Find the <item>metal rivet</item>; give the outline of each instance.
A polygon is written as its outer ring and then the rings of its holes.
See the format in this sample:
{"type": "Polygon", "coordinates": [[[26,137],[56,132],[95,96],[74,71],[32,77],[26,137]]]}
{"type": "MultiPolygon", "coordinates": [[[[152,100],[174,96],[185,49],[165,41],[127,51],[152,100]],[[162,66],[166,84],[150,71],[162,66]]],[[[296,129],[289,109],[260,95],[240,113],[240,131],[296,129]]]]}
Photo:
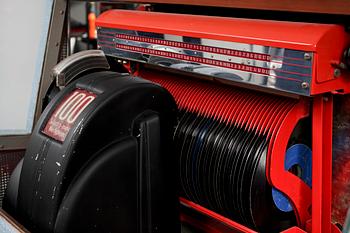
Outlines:
{"type": "Polygon", "coordinates": [[[302,88],[305,89],[309,88],[309,83],[305,82],[302,82],[301,85],[302,88]]]}
{"type": "Polygon", "coordinates": [[[341,70],[337,68],[335,69],[334,70],[334,75],[335,77],[339,77],[341,74],[341,70]]]}
{"type": "Polygon", "coordinates": [[[310,60],[311,59],[311,55],[309,53],[305,53],[304,56],[305,61],[306,60],[310,60]]]}
{"type": "Polygon", "coordinates": [[[64,14],[64,10],[60,10],[59,12],[62,16],[64,14]]]}

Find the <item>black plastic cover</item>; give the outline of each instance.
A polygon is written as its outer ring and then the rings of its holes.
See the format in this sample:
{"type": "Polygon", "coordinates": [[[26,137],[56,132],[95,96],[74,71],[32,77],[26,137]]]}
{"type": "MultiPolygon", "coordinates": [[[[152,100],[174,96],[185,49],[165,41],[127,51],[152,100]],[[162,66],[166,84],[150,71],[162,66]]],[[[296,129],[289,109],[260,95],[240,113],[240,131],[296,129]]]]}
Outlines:
{"type": "Polygon", "coordinates": [[[70,232],[179,232],[179,219],[177,207],[177,177],[176,160],[172,152],[172,138],[176,117],[176,104],[171,95],[164,88],[145,80],[108,71],[89,74],[70,84],[53,99],[43,113],[34,130],[24,159],[18,189],[18,196],[15,210],[10,210],[25,227],[35,232],[67,232],[68,227],[75,226],[70,232]],[[96,94],[96,98],[84,109],[74,122],[63,142],[58,141],[42,132],[54,111],[65,98],[77,88],[96,94]],[[120,197],[126,194],[127,201],[123,200],[123,206],[116,215],[113,205],[121,202],[120,197]],[[89,202],[91,206],[86,206],[84,200],[89,202]],[[101,206],[102,214],[98,210],[101,206]],[[123,222],[122,226],[117,222],[123,222]]]}

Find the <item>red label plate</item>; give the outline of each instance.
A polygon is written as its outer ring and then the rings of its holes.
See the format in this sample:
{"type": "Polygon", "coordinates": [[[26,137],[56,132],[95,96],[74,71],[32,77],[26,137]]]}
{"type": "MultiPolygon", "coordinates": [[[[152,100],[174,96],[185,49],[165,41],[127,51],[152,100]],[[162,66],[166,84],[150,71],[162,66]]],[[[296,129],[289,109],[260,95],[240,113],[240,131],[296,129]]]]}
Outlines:
{"type": "Polygon", "coordinates": [[[47,135],[61,142],[63,142],[75,121],[82,112],[96,97],[96,95],[92,93],[85,90],[80,89],[76,89],[65,97],[62,102],[58,105],[52,114],[42,132],[47,135]]]}

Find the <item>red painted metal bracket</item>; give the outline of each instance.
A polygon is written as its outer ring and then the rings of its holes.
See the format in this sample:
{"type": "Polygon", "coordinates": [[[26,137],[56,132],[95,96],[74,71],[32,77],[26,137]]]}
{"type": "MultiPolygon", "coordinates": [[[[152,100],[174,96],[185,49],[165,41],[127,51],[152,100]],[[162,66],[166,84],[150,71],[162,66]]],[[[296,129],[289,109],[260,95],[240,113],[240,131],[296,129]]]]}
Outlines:
{"type": "Polygon", "coordinates": [[[292,108],[283,121],[275,137],[271,139],[269,147],[269,152],[266,172],[269,182],[276,188],[288,196],[293,204],[299,225],[304,227],[307,220],[311,218],[310,208],[311,206],[311,189],[299,178],[290,172],[284,169],[285,155],[289,138],[293,131],[299,120],[309,115],[309,104],[306,100],[302,100],[292,108]]]}
{"type": "Polygon", "coordinates": [[[333,95],[324,95],[322,96],[318,96],[314,98],[313,108],[312,142],[313,151],[312,160],[312,220],[311,224],[312,228],[312,233],[330,233],[341,232],[336,226],[331,223],[332,186],[332,144],[333,110],[333,95]]]}
{"type": "MultiPolygon", "coordinates": [[[[189,207],[207,216],[225,224],[226,225],[228,230],[224,232],[231,233],[236,232],[245,233],[257,233],[257,232],[246,227],[238,223],[220,215],[208,209],[190,201],[184,198],[180,198],[180,202],[184,205],[189,207]]],[[[222,231],[218,231],[218,229],[214,226],[210,224],[206,224],[205,222],[193,222],[193,219],[189,219],[188,216],[182,216],[182,221],[183,221],[187,222],[192,225],[193,224],[200,228],[205,232],[208,233],[223,233],[222,231]]]]}

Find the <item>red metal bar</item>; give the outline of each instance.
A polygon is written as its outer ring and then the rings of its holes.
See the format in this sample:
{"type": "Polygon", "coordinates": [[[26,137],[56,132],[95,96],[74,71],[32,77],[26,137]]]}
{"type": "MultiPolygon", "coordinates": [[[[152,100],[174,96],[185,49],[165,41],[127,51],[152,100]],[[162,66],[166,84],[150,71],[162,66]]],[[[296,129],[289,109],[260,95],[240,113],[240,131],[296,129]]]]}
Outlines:
{"type": "MultiPolygon", "coordinates": [[[[229,227],[235,230],[235,232],[253,233],[257,233],[257,232],[246,227],[234,221],[216,213],[208,209],[186,199],[180,197],[180,202],[185,205],[193,209],[214,219],[224,223],[229,227]]],[[[207,232],[215,232],[211,229],[208,231],[204,231],[207,232]]]]}
{"type": "Polygon", "coordinates": [[[331,210],[332,166],[332,136],[333,114],[333,98],[330,94],[329,96],[318,96],[314,97],[312,124],[312,167],[312,233],[332,233],[331,220],[331,210]]]}
{"type": "Polygon", "coordinates": [[[301,229],[297,227],[293,227],[291,228],[286,230],[280,233],[306,233],[306,231],[304,231],[301,229]]]}

